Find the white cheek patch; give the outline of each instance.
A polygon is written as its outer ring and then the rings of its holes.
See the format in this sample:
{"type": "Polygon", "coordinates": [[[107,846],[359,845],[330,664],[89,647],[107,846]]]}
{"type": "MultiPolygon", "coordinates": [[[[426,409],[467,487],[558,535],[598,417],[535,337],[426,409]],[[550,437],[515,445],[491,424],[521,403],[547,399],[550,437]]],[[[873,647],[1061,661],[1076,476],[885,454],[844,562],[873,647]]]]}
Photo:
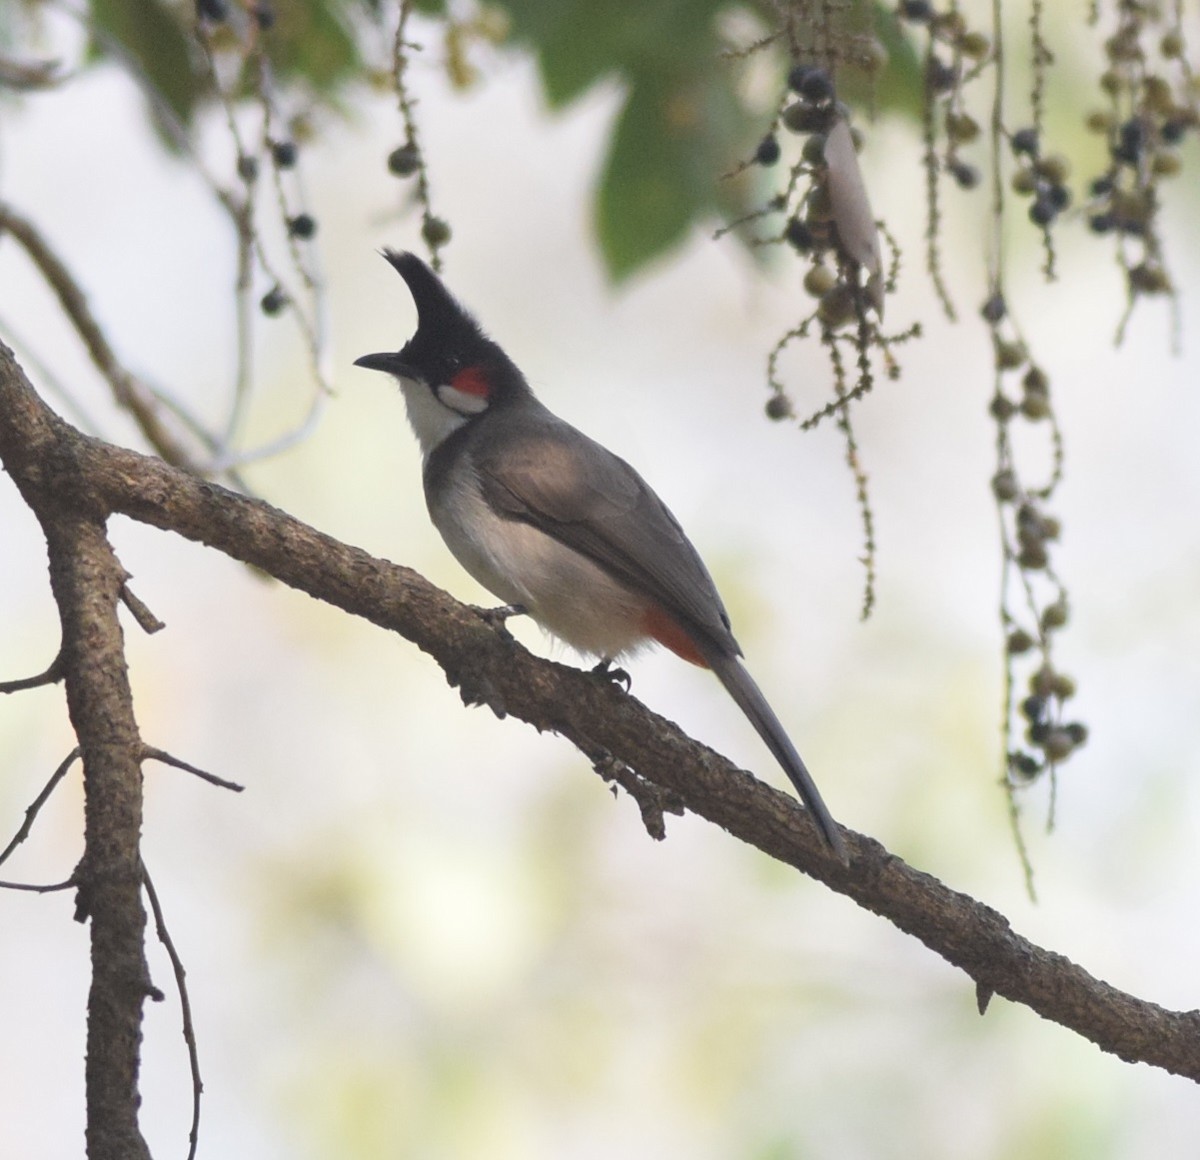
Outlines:
{"type": "Polygon", "coordinates": [[[489,401],[486,396],[464,392],[451,385],[447,384],[436,387],[436,395],[443,405],[463,415],[476,415],[481,413],[489,407],[489,401]]]}

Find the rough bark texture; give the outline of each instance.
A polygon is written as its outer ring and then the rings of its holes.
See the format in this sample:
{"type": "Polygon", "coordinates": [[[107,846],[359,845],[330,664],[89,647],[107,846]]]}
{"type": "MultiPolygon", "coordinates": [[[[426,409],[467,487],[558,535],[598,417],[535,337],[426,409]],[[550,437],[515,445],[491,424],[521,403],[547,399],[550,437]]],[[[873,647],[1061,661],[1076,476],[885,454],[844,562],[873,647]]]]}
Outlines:
{"type": "Polygon", "coordinates": [[[55,594],[63,610],[64,660],[70,705],[88,773],[88,848],[81,870],[87,908],[92,915],[95,980],[89,1018],[89,1117],[102,1116],[93,1157],[144,1155],[136,1127],[137,1036],[146,983],[140,941],[144,920],[137,884],[140,783],[133,745],[138,742],[114,612],[122,574],[103,537],[103,518],[116,512],[220,550],[332,605],[400,634],[434,657],[467,703],[479,703],[565,737],[637,799],[650,832],[661,834],[664,814],[686,808],[893,922],[970,976],[983,1006],[993,993],[1025,1005],[1127,1061],[1142,1061],[1200,1081],[1200,1012],[1173,1012],[1115,989],[1061,956],[1037,947],[1013,932],[1004,915],[910,867],[870,838],[845,832],[852,862],[846,869],[828,854],[813,824],[798,804],[694,741],[608,681],[531,655],[471,608],[460,604],[413,572],[338,542],[262,502],[251,500],[148,457],[82,436],[43,406],[5,348],[0,347],[0,457],[47,530],[55,594]]]}
{"type": "Polygon", "coordinates": [[[142,814],[141,743],[135,719],[117,607],[125,575],[106,538],[103,508],[71,484],[80,477],[68,426],[47,420],[48,416],[28,387],[17,395],[7,389],[11,372],[8,350],[0,350],[0,407],[7,421],[0,423],[0,455],[40,522],[47,542],[51,588],[59,610],[63,639],[57,665],[64,681],[68,710],[82,756],[85,793],[85,853],[73,876],[77,892],[76,918],[90,921],[92,979],[88,1002],[85,1081],[87,1105],[87,1152],[91,1160],[148,1160],[149,1152],[138,1127],[138,1087],[142,1010],[149,983],[144,951],[145,914],[141,899],[140,842],[142,814]]]}
{"type": "Polygon", "coordinates": [[[142,818],[141,749],[125,662],[123,635],[116,612],[125,576],[107,541],[102,522],[67,511],[43,522],[49,548],[51,584],[62,622],[62,660],[69,714],[82,751],[85,798],[85,856],[76,871],[78,919],[90,919],[92,980],[89,996],[85,1081],[88,1106],[87,1149],[92,1160],[135,1160],[150,1156],[137,1121],[142,1005],[150,987],[144,954],[145,912],[142,904],[139,844],[142,818]]]}

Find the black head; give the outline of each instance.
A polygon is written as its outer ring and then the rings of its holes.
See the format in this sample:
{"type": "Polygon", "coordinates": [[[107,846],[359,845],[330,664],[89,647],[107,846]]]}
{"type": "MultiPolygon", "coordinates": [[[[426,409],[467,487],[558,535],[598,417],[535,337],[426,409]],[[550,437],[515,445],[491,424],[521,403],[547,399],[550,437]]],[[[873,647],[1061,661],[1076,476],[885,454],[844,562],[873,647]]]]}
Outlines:
{"type": "Polygon", "coordinates": [[[427,264],[412,253],[384,249],[383,255],[407,283],[417,309],[418,321],[417,331],[399,351],[366,355],[356,360],[355,365],[388,372],[403,380],[419,383],[431,390],[441,403],[464,414],[474,414],[530,392],[522,374],[498,345],[486,336],[473,317],[461,306],[427,264]]]}

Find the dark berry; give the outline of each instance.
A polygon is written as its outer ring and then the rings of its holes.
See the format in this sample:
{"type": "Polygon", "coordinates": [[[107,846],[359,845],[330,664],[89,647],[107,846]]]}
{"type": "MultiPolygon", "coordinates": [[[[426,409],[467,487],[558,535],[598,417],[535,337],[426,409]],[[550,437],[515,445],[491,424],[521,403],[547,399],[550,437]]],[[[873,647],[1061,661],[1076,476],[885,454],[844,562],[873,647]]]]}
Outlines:
{"type": "Polygon", "coordinates": [[[1029,127],[1018,130],[1014,133],[1011,140],[1011,147],[1014,153],[1036,156],[1039,145],[1039,137],[1036,129],[1029,127]]]}
{"type": "Polygon", "coordinates": [[[813,247],[815,239],[812,231],[804,221],[798,218],[791,218],[785,228],[784,239],[800,253],[808,253],[813,247]]]}
{"type": "Polygon", "coordinates": [[[1063,726],[1066,732],[1075,746],[1080,746],[1084,744],[1088,737],[1088,729],[1083,723],[1077,722],[1073,722],[1063,726]]]}
{"type": "Polygon", "coordinates": [[[228,10],[225,0],[196,0],[196,11],[198,18],[215,23],[224,22],[228,16],[228,10]]]}
{"type": "Polygon", "coordinates": [[[280,169],[287,169],[292,167],[296,164],[297,156],[297,149],[294,142],[288,141],[274,142],[271,147],[274,162],[280,169]]]}
{"type": "Polygon", "coordinates": [[[305,212],[289,219],[287,225],[289,235],[296,238],[305,239],[311,238],[316,234],[317,224],[314,218],[305,212]]]}
{"type": "Polygon", "coordinates": [[[936,56],[930,56],[926,70],[926,82],[929,89],[936,93],[942,93],[953,89],[957,81],[957,70],[936,56]]]}
{"type": "Polygon", "coordinates": [[[1096,197],[1102,197],[1111,193],[1114,187],[1114,182],[1111,176],[1101,176],[1093,180],[1090,185],[1090,193],[1096,197]]]}
{"type": "Polygon", "coordinates": [[[1043,719],[1046,711],[1046,702],[1044,698],[1035,694],[1028,697],[1021,703],[1021,713],[1031,722],[1037,723],[1043,719]]]}
{"type": "Polygon", "coordinates": [[[824,161],[824,153],[826,138],[825,134],[813,133],[806,139],[802,148],[802,158],[811,165],[821,165],[824,161]]]}
{"type": "Polygon", "coordinates": [[[834,94],[834,85],[829,75],[824,69],[814,68],[806,76],[800,90],[800,94],[808,100],[814,102],[821,102],[831,99],[834,94]]]}
{"type": "Polygon", "coordinates": [[[276,16],[274,9],[268,3],[260,2],[254,6],[252,13],[261,30],[266,31],[270,30],[275,24],[276,16]]]}
{"type": "Polygon", "coordinates": [[[787,79],[788,87],[794,92],[801,93],[806,79],[811,72],[816,71],[816,66],[803,64],[797,64],[790,69],[787,79]]]}
{"type": "Polygon", "coordinates": [[[950,163],[949,170],[959,187],[965,190],[973,189],[979,185],[981,178],[980,172],[976,167],[960,161],[956,160],[950,163]]]}
{"type": "Polygon", "coordinates": [[[240,178],[244,181],[248,183],[255,181],[258,175],[258,162],[255,157],[247,155],[242,155],[238,157],[237,166],[237,171],[240,178]]]}
{"type": "Polygon", "coordinates": [[[1019,775],[1027,779],[1033,779],[1041,770],[1041,765],[1032,755],[1022,752],[1018,752],[1010,755],[1010,768],[1019,775]]]}
{"type": "Polygon", "coordinates": [[[769,418],[775,421],[781,421],[788,418],[792,415],[792,409],[789,400],[783,394],[773,394],[766,404],[766,413],[769,418]]]}
{"type": "Polygon", "coordinates": [[[781,150],[778,141],[773,134],[768,134],[758,144],[755,154],[755,163],[767,167],[775,165],[780,160],[781,150]]]}
{"type": "Polygon", "coordinates": [[[1048,187],[1046,195],[1053,205],[1056,211],[1060,211],[1068,206],[1070,202],[1070,191],[1065,185],[1059,184],[1053,184],[1048,187]]]}
{"type": "Polygon", "coordinates": [[[1145,144],[1146,134],[1144,124],[1139,120],[1135,118],[1122,124],[1118,132],[1118,142],[1113,146],[1112,155],[1117,161],[1132,165],[1136,165],[1142,154],[1145,144]]]}
{"type": "Polygon", "coordinates": [[[1173,118],[1165,121],[1161,127],[1160,132],[1161,140],[1167,144],[1176,144],[1182,140],[1188,127],[1187,122],[1181,119],[1173,118]]]}
{"type": "Polygon", "coordinates": [[[388,170],[394,175],[400,177],[408,177],[415,173],[420,167],[420,156],[416,147],[410,143],[398,147],[389,154],[387,161],[388,170]]]}
{"type": "Polygon", "coordinates": [[[265,315],[275,316],[281,313],[289,303],[289,299],[287,295],[279,285],[275,285],[264,295],[260,302],[260,307],[265,315]]]}
{"type": "Polygon", "coordinates": [[[781,119],[786,128],[795,133],[808,133],[816,131],[828,131],[836,114],[831,106],[815,106],[802,101],[795,101],[786,107],[781,115],[781,119]]]}
{"type": "Polygon", "coordinates": [[[901,18],[914,23],[928,23],[933,17],[933,10],[929,0],[901,0],[899,11],[901,18]]]}
{"type": "Polygon", "coordinates": [[[1045,193],[1039,192],[1029,210],[1029,218],[1035,224],[1041,227],[1046,227],[1053,221],[1058,211],[1052,199],[1045,193]]]}
{"type": "Polygon", "coordinates": [[[997,292],[988,298],[981,309],[981,315],[989,324],[998,322],[1006,315],[1006,304],[1002,295],[997,292]]]}
{"type": "Polygon", "coordinates": [[[831,99],[834,93],[833,83],[829,75],[823,68],[813,65],[796,65],[790,71],[788,77],[788,87],[812,103],[821,102],[831,99]]]}

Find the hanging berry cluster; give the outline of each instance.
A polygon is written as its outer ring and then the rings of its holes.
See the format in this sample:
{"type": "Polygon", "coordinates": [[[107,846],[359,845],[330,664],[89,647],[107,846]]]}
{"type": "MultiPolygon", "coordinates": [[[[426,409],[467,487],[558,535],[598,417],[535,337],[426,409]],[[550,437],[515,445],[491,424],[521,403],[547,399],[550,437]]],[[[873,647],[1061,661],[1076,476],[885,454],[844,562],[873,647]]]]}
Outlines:
{"type": "MultiPolygon", "coordinates": [[[[862,616],[869,615],[874,599],[874,522],[849,407],[874,386],[873,354],[881,355],[886,375],[894,379],[900,372],[890,348],[915,334],[915,330],[889,337],[880,330],[886,295],[894,289],[899,258],[893,247],[891,269],[884,271],[877,225],[856,156],[863,139],[846,105],[838,100],[832,70],[809,60],[791,64],[771,128],[737,172],[753,166],[773,168],[784,159],[786,141],[792,158],[783,187],[764,207],[737,225],[777,215],[784,220],[778,232],[755,239],[755,244],[787,245],[806,265],[801,285],[816,302],[811,313],[781,337],[768,356],[768,416],[779,421],[794,417],[793,404],[780,374],[780,357],[793,342],[815,332],[829,355],[835,397],[800,421],[805,430],[831,418],[843,434],[863,524],[865,581],[862,616]],[[845,348],[854,351],[853,369],[846,363],[845,348]]],[[[849,58],[878,63],[880,56],[848,40],[843,48],[849,58]]]]}
{"type": "Polygon", "coordinates": [[[1006,782],[1010,792],[1053,770],[1087,739],[1086,726],[1065,719],[1066,704],[1075,692],[1075,682],[1056,668],[1053,655],[1054,636],[1068,623],[1068,594],[1052,565],[1052,552],[1061,534],[1060,522],[1048,508],[1062,474],[1062,442],[1050,399],[1050,381],[1044,369],[1032,361],[1008,314],[1003,297],[997,292],[984,303],[981,313],[992,334],[995,374],[994,392],[989,409],[997,428],[997,466],[991,489],[999,509],[1003,556],[1001,618],[1005,633],[1006,673],[1005,720],[1006,782]],[[1016,423],[1047,430],[1051,451],[1050,477],[1038,488],[1027,483],[1018,469],[1013,447],[1016,423]],[[1023,697],[1017,693],[1024,680],[1028,691],[1023,697]]]}
{"type": "Polygon", "coordinates": [[[922,109],[923,159],[926,181],[926,247],[927,269],[947,317],[953,320],[957,316],[943,277],[939,242],[941,227],[940,179],[944,173],[962,190],[972,190],[980,185],[982,174],[973,149],[981,137],[981,125],[967,108],[968,85],[980,75],[994,52],[990,36],[970,27],[953,0],[941,11],[929,0],[901,0],[895,12],[902,25],[922,29],[926,35],[922,71],[923,92],[922,109]]]}
{"type": "MultiPolygon", "coordinates": [[[[387,154],[386,167],[389,174],[405,183],[411,204],[415,203],[421,218],[421,237],[428,250],[432,268],[442,270],[441,250],[451,241],[452,229],[446,219],[434,213],[427,162],[419,143],[414,99],[409,90],[407,72],[412,54],[421,51],[421,45],[408,39],[408,24],[416,5],[415,0],[399,0],[388,67],[373,74],[378,86],[390,89],[396,99],[401,120],[402,140],[387,154]]],[[[480,74],[473,57],[474,49],[504,44],[510,33],[510,17],[501,5],[468,5],[461,14],[447,11],[443,16],[444,74],[454,89],[464,91],[476,85],[480,74]]],[[[376,19],[382,22],[388,9],[376,5],[376,19]]]]}
{"type": "Polygon", "coordinates": [[[324,322],[324,293],[308,243],[317,235],[318,222],[305,204],[298,168],[302,148],[313,132],[304,111],[288,115],[280,107],[282,99],[268,56],[269,39],[277,16],[269,0],[232,4],[222,0],[197,0],[193,30],[207,66],[212,94],[223,111],[232,149],[230,186],[217,176],[210,177],[220,203],[229,216],[237,237],[238,356],[237,375],[229,420],[223,437],[215,443],[216,464],[221,471],[280,448],[280,440],[259,451],[236,453],[232,449],[245,414],[251,388],[253,301],[267,318],[290,314],[300,331],[307,348],[315,391],[308,415],[284,443],[300,437],[315,419],[324,398],[331,394],[329,358],[324,322]],[[281,229],[287,256],[282,260],[264,233],[264,222],[272,217],[281,229]]]}
{"type": "Polygon", "coordinates": [[[1104,43],[1107,66],[1099,81],[1106,106],[1088,114],[1087,128],[1104,136],[1107,146],[1108,166],[1089,183],[1088,223],[1092,233],[1116,237],[1118,262],[1125,274],[1128,302],[1118,337],[1138,297],[1175,293],[1166,266],[1159,225],[1160,183],[1181,172],[1180,143],[1200,125],[1200,88],[1187,61],[1181,5],[1152,5],[1123,0],[1117,7],[1117,27],[1104,43]]]}

